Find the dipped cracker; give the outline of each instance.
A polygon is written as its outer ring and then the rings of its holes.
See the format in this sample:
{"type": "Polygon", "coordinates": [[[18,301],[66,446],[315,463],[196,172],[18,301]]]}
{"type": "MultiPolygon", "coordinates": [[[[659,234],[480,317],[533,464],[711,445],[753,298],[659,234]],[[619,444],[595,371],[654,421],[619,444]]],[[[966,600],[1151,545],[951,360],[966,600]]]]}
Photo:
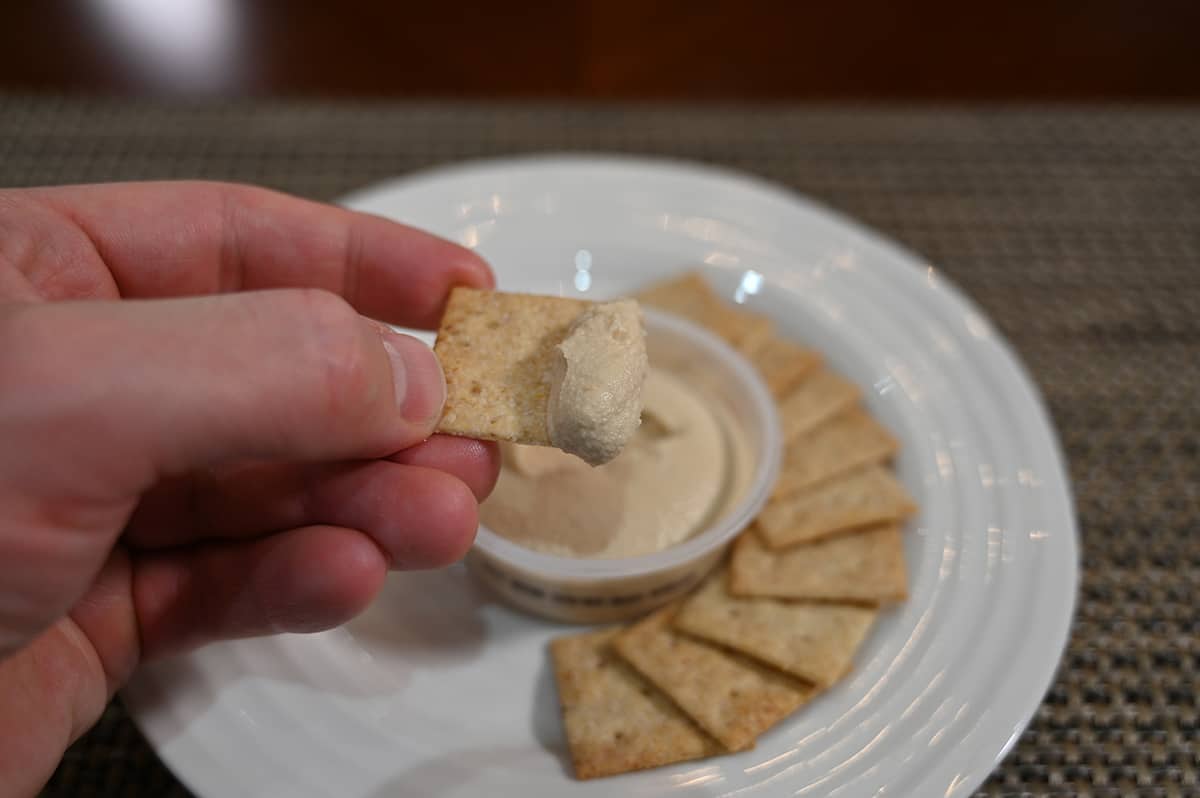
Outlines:
{"type": "Polygon", "coordinates": [[[568,744],[576,778],[583,779],[601,777],[724,753],[724,747],[690,720],[671,700],[648,682],[618,656],[611,644],[621,629],[611,628],[552,640],[550,647],[568,744]]]}
{"type": "Polygon", "coordinates": [[[752,747],[756,738],[806,702],[815,692],[813,687],[755,661],[686,636],[671,627],[676,608],[670,606],[652,614],[616,637],[614,644],[619,654],[646,678],[666,694],[701,727],[731,751],[752,747]]]}
{"type": "Polygon", "coordinates": [[[860,408],[855,407],[841,413],[810,432],[800,436],[789,443],[774,492],[775,497],[788,496],[859,468],[888,461],[898,449],[898,443],[892,435],[860,408]]]}
{"type": "Polygon", "coordinates": [[[767,549],[753,529],[741,535],[735,544],[730,564],[729,590],[735,596],[754,596],[878,605],[905,599],[907,595],[907,577],[901,531],[897,525],[884,525],[825,540],[777,551],[767,549]]]}
{"type": "Polygon", "coordinates": [[[870,629],[878,613],[874,608],[838,604],[787,602],[769,598],[735,597],[728,592],[726,574],[722,571],[709,579],[674,615],[673,622],[676,628],[688,634],[727,647],[821,687],[828,687],[849,671],[855,653],[870,629]]]}
{"type": "Polygon", "coordinates": [[[554,297],[500,293],[460,288],[451,294],[434,349],[446,375],[447,397],[438,432],[556,447],[576,455],[593,466],[609,462],[620,453],[639,427],[642,408],[641,395],[648,367],[641,311],[635,300],[593,303],[554,297]]]}
{"type": "Polygon", "coordinates": [[[770,500],[756,519],[756,528],[769,548],[778,549],[814,541],[866,526],[904,519],[916,511],[916,505],[900,483],[889,470],[880,466],[870,466],[864,469],[827,481],[813,488],[770,500]]]}
{"type": "Polygon", "coordinates": [[[551,445],[546,419],[550,390],[549,376],[557,348],[573,321],[592,303],[577,299],[508,293],[458,287],[451,292],[433,348],[446,376],[447,396],[438,432],[488,440],[498,440],[537,445],[551,445]]]}

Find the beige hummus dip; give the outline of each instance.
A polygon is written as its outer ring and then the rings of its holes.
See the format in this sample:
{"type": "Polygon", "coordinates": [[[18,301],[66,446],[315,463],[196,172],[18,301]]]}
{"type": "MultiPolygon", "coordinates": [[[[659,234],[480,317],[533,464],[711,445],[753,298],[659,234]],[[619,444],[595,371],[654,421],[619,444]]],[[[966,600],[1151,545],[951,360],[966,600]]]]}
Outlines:
{"type": "Polygon", "coordinates": [[[638,428],[643,408],[642,391],[647,372],[647,353],[640,309],[633,299],[593,305],[574,321],[560,344],[551,371],[546,423],[551,442],[561,450],[572,453],[593,466],[607,463],[619,454],[638,428]]]}
{"type": "Polygon", "coordinates": [[[608,464],[593,468],[576,457],[553,448],[503,444],[504,465],[493,495],[481,506],[481,521],[496,533],[528,548],[551,554],[591,558],[620,558],[652,553],[685,540],[707,524],[727,506],[745,468],[744,447],[730,435],[731,427],[706,400],[673,374],[651,369],[643,385],[641,423],[622,453],[608,464]]]}

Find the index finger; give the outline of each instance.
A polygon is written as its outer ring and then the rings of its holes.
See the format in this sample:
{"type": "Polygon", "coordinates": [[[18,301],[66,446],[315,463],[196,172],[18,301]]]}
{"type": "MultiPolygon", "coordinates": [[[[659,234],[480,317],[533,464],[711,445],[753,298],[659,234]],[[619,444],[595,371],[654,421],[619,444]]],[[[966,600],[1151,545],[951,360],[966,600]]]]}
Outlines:
{"type": "Polygon", "coordinates": [[[143,298],[190,295],[285,287],[319,288],[340,294],[362,314],[408,327],[435,328],[448,292],[455,284],[490,288],[495,282],[488,264],[472,252],[434,235],[385,219],[250,186],[199,182],[154,182],[60,187],[34,190],[31,195],[84,232],[110,270],[123,296],[143,298]]]}

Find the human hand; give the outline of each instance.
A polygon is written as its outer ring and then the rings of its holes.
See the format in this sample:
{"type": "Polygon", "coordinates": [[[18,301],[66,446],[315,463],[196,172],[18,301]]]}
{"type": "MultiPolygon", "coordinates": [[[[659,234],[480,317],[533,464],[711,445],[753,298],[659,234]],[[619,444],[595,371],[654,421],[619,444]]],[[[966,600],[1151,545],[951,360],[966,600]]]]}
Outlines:
{"type": "Polygon", "coordinates": [[[48,778],[65,748],[96,721],[110,697],[140,661],[223,638],[329,628],[354,616],[374,597],[388,569],[437,567],[459,559],[474,539],[477,505],[495,483],[499,458],[493,445],[431,435],[445,397],[444,376],[428,347],[365,317],[415,327],[434,327],[452,285],[491,286],[488,266],[467,250],[398,224],[257,189],[220,184],[163,183],[0,191],[0,794],[31,794],[48,778]]]}

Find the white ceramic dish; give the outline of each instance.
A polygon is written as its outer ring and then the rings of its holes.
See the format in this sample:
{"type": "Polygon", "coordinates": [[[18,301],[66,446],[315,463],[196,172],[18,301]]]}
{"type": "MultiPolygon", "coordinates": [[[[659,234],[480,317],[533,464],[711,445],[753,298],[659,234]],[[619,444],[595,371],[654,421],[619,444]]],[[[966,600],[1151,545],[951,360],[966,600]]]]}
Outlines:
{"type": "Polygon", "coordinates": [[[393,577],[369,612],[344,628],[313,636],[285,636],[224,644],[144,669],[124,694],[133,715],[163,759],[202,798],[246,796],[651,796],[969,796],[1018,737],[1050,682],[1068,632],[1077,582],[1077,531],[1062,459],[1044,408],[1021,366],[981,313],[928,264],[822,207],[750,177],[688,165],[611,158],[545,158],[470,164],[381,185],[350,196],[347,204],[436,231],[486,254],[508,289],[613,295],[691,265],[702,265],[723,289],[773,317],[782,330],[822,350],[830,363],[864,387],[870,408],[904,443],[897,471],[923,507],[906,534],[912,598],[883,618],[860,652],[851,676],[740,754],[591,782],[571,780],[544,645],[561,627],[518,614],[491,599],[460,569],[393,577]]]}
{"type": "Polygon", "coordinates": [[[692,590],[712,568],[738,533],[747,527],[765,503],[776,480],[782,455],[781,432],[773,396],[752,365],[715,335],[681,318],[644,308],[649,364],[672,373],[715,405],[745,445],[745,451],[732,468],[736,473],[724,511],[685,542],[645,556],[613,559],[563,557],[538,552],[514,543],[482,526],[465,564],[476,576],[509,603],[549,619],[580,623],[612,622],[642,615],[692,590]]]}

